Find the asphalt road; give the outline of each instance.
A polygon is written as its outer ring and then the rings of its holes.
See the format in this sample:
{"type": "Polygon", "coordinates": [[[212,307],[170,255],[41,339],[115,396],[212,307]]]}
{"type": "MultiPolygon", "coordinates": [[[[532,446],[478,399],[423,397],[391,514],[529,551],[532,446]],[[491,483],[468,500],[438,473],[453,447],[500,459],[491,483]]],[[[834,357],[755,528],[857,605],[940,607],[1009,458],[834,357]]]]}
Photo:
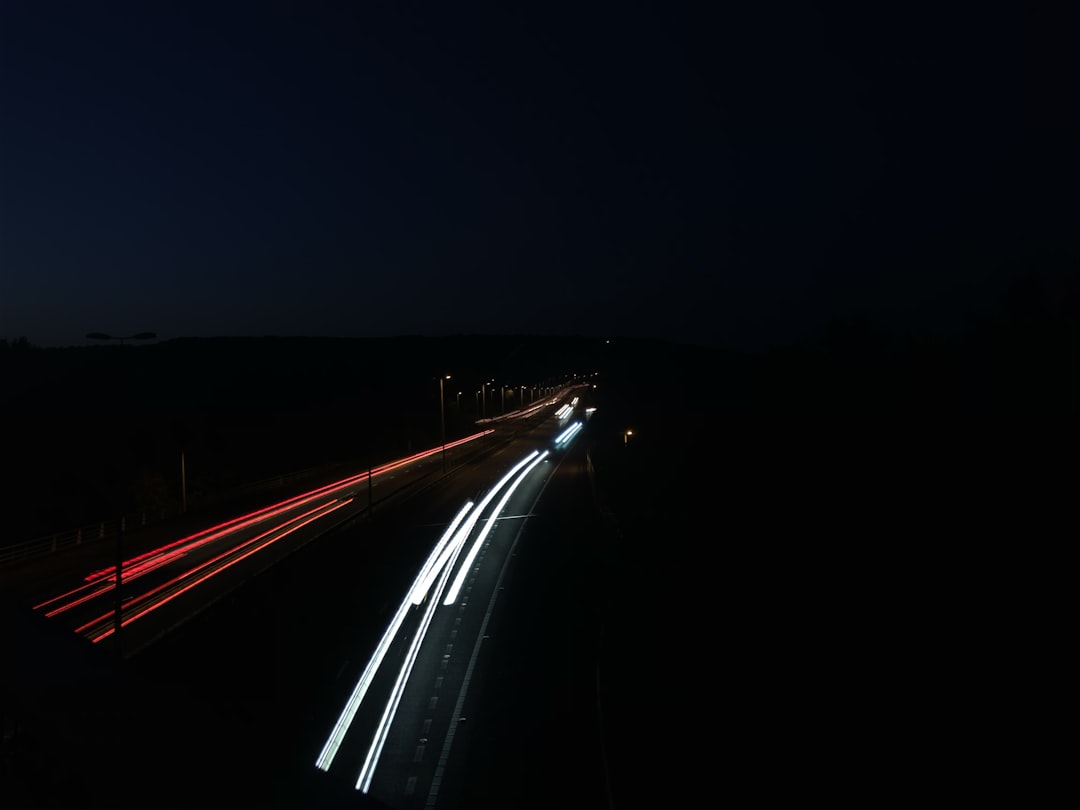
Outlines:
{"type": "MultiPolygon", "coordinates": [[[[1012,750],[1002,716],[986,709],[1009,688],[1005,678],[1032,627],[1016,620],[1023,608],[1012,587],[1037,575],[1017,562],[1016,544],[1067,539],[1068,522],[1049,520],[1068,499],[1067,477],[1052,476],[1040,448],[1057,449],[1052,436],[1008,433],[991,424],[906,424],[896,419],[746,414],[672,406],[664,388],[652,403],[636,395],[597,400],[598,411],[559,465],[519,534],[504,520],[509,557],[493,557],[497,596],[458,721],[436,807],[675,807],[720,800],[770,804],[808,797],[861,806],[893,797],[923,800],[943,782],[954,799],[970,784],[991,784],[1002,775],[989,748],[1012,750]],[[638,402],[638,413],[618,412],[619,402],[638,402]],[[620,431],[632,423],[635,437],[624,443],[620,431]]],[[[183,806],[214,799],[267,807],[412,807],[432,792],[422,771],[437,743],[413,764],[421,735],[414,730],[397,746],[408,761],[390,767],[377,795],[357,793],[355,760],[325,773],[313,766],[330,727],[398,603],[449,517],[518,457],[505,450],[494,468],[470,464],[401,508],[307,544],[127,662],[124,682],[107,673],[80,682],[107,704],[134,705],[170,737],[127,738],[114,757],[93,760],[93,793],[56,805],[183,806]]],[[[104,667],[101,655],[69,668],[104,667]]]]}
{"type": "MultiPolygon", "coordinates": [[[[381,465],[370,472],[364,471],[191,532],[163,538],[157,532],[154,545],[144,537],[136,544],[121,542],[123,568],[120,611],[117,617],[116,562],[106,558],[111,543],[102,543],[94,562],[86,558],[81,566],[64,566],[62,577],[52,577],[29,602],[35,611],[98,644],[109,646],[128,657],[149,645],[264,570],[288,558],[295,550],[345,523],[365,516],[369,508],[406,497],[415,489],[436,482],[444,472],[440,450],[381,465]],[[121,622],[119,645],[116,633],[116,618],[121,622]]],[[[480,432],[452,449],[452,454],[476,454],[489,437],[480,432]]]]}
{"type": "MultiPolygon", "coordinates": [[[[569,421],[548,418],[495,445],[493,452],[453,467],[452,474],[399,505],[296,544],[275,563],[224,587],[210,606],[128,653],[122,669],[137,685],[127,691],[146,716],[161,716],[161,724],[146,724],[171,740],[167,746],[150,739],[126,741],[136,747],[116,753],[126,769],[149,768],[111,787],[106,783],[80,796],[90,803],[110,794],[114,804],[137,803],[140,792],[157,790],[155,804],[183,806],[195,796],[210,794],[260,806],[429,806],[475,807],[513,773],[507,757],[529,770],[546,763],[534,777],[529,799],[550,791],[581,790],[574,769],[591,776],[590,794],[603,789],[600,735],[595,706],[595,666],[581,665],[578,633],[589,609],[565,583],[585,575],[578,565],[597,539],[588,529],[595,516],[586,470],[584,437],[555,453],[515,493],[491,531],[463,602],[472,606],[461,623],[447,608],[433,625],[432,642],[415,669],[417,687],[410,687],[369,795],[355,790],[357,763],[348,744],[329,773],[315,768],[315,760],[357,677],[428,552],[467,498],[477,498],[530,449],[547,449],[569,421]],[[421,717],[431,697],[422,693],[441,677],[440,688],[461,699],[443,703],[448,713],[421,717]],[[460,638],[448,675],[437,673],[449,633],[460,638]],[[149,767],[135,748],[168,749],[170,762],[149,767]],[[573,768],[557,751],[567,744],[583,748],[573,768]],[[425,737],[428,755],[417,762],[415,737],[425,737]],[[165,790],[166,772],[176,772],[180,782],[165,790]],[[510,732],[520,739],[514,747],[505,745],[510,732]],[[563,622],[570,622],[571,638],[563,638],[563,622]],[[564,672],[560,686],[546,675],[564,672]],[[503,760],[494,779],[492,757],[503,760]]],[[[506,803],[504,794],[499,806],[526,806],[523,796],[506,803]]],[[[502,787],[520,795],[519,779],[502,787]]],[[[345,741],[363,740],[361,731],[345,741]]]]}

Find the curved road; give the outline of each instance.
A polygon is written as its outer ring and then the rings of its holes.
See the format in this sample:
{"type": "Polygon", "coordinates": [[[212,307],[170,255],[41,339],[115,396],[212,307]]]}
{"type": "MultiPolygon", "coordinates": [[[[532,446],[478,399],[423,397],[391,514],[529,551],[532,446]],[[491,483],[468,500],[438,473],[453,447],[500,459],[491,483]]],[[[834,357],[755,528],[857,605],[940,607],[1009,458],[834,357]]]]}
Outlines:
{"type": "MultiPolygon", "coordinates": [[[[546,783],[531,786],[532,795],[580,784],[568,762],[553,764],[554,750],[579,748],[578,760],[593,799],[603,799],[602,747],[595,717],[595,682],[576,684],[559,698],[520,703],[546,685],[542,679],[519,692],[497,675],[526,661],[520,646],[529,634],[539,643],[541,673],[554,665],[542,656],[551,641],[534,611],[554,608],[517,601],[529,588],[506,589],[510,581],[528,581],[518,562],[526,539],[546,555],[584,526],[592,503],[567,503],[587,493],[582,436],[586,401],[558,410],[588,392],[575,387],[525,419],[483,427],[496,432],[474,440],[475,453],[456,449],[447,475],[439,453],[416,457],[372,477],[376,509],[367,516],[367,473],[220,524],[125,561],[122,640],[129,664],[163,691],[195,696],[240,722],[245,738],[236,742],[235,776],[241,792],[256,804],[280,806],[311,804],[400,808],[481,806],[480,794],[497,788],[499,806],[534,806],[531,802],[504,799],[521,784],[503,784],[490,772],[491,740],[501,740],[510,714],[536,736],[523,742],[526,760],[549,763],[546,783]],[[587,733],[566,729],[573,739],[558,742],[547,722],[562,711],[577,718],[584,703],[587,733]],[[411,601],[429,558],[440,562],[430,572],[423,598],[411,601]],[[544,493],[562,491],[557,501],[544,493]]],[[[36,600],[37,610],[97,643],[109,643],[115,623],[113,571],[106,567],[36,600]]],[[[499,768],[508,777],[513,764],[499,768]]]]}

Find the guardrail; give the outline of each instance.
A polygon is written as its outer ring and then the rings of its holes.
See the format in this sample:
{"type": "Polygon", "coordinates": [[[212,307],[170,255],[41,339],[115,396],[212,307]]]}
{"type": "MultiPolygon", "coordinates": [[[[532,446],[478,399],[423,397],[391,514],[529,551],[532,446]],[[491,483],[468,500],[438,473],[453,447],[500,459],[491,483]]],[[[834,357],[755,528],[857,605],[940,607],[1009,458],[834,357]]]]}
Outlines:
{"type": "Polygon", "coordinates": [[[115,537],[121,527],[125,532],[136,526],[147,526],[145,513],[141,513],[134,521],[128,516],[87,525],[76,529],[59,532],[25,541],[0,547],[0,566],[41,558],[80,547],[87,544],[100,542],[115,537]]]}
{"type": "MultiPolygon", "coordinates": [[[[91,544],[114,539],[121,529],[125,532],[161,523],[181,516],[182,512],[176,508],[172,510],[140,511],[62,531],[52,533],[27,540],[0,546],[0,567],[26,562],[73,550],[91,544]]],[[[208,492],[191,505],[195,509],[222,503],[235,498],[282,488],[319,475],[324,475],[343,465],[325,465],[271,477],[221,490],[208,492]]]]}
{"type": "MultiPolygon", "coordinates": [[[[97,543],[114,539],[121,527],[126,532],[164,522],[182,516],[180,510],[159,510],[153,513],[142,511],[64,531],[57,532],[21,542],[0,546],[0,567],[31,561],[82,547],[90,543],[97,543]]],[[[188,511],[224,503],[234,499],[279,489],[321,476],[329,476],[335,472],[356,467],[343,462],[312,467],[290,473],[277,475],[233,487],[202,493],[188,511]]],[[[396,491],[386,496],[383,501],[391,500],[404,493],[396,491]]],[[[479,447],[473,452],[482,452],[479,447]]],[[[492,449],[489,444],[484,450],[492,449]]]]}

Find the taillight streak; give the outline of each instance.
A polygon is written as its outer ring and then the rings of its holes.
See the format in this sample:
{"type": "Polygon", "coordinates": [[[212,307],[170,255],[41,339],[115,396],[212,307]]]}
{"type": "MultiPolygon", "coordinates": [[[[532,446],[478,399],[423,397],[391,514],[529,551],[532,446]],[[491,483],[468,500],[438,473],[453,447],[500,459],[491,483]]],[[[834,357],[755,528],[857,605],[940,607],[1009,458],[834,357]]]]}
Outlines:
{"type": "MultiPolygon", "coordinates": [[[[126,610],[135,610],[137,605],[145,605],[121,620],[121,626],[125,626],[215,575],[308,524],[345,506],[350,501],[340,501],[313,509],[225,551],[147,592],[137,597],[137,603],[126,610]],[[174,587],[189,579],[183,587],[170,592],[165,598],[153,599],[161,592],[174,587]],[[203,575],[190,579],[201,571],[203,575]]],[[[113,613],[108,613],[77,628],[76,632],[81,633],[113,617],[113,613]]],[[[114,632],[115,627],[111,625],[96,633],[91,633],[87,636],[96,643],[114,632]]]]}
{"type": "MultiPolygon", "coordinates": [[[[321,497],[343,490],[381,474],[392,471],[419,460],[442,452],[441,446],[381,465],[368,472],[363,472],[229,520],[136,556],[122,563],[121,583],[130,581],[199,547],[306,504],[321,497]]],[[[33,606],[37,611],[94,587],[93,591],[49,611],[45,615],[51,617],[89,601],[113,588],[116,576],[115,566],[96,570],[83,578],[87,583],[33,606]]],[[[446,444],[447,449],[468,443],[494,432],[488,429],[446,444]]]]}

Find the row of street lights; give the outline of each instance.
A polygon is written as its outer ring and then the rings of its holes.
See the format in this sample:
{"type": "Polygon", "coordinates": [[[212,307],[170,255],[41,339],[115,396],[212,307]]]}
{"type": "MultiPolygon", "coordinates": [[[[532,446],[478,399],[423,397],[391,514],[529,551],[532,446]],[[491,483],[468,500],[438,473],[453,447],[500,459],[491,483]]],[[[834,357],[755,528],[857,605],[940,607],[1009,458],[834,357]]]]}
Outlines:
{"type": "MultiPolygon", "coordinates": [[[[441,452],[444,473],[446,470],[446,438],[445,415],[445,381],[453,379],[452,374],[442,374],[438,377],[439,383],[441,452]]],[[[487,407],[488,387],[495,384],[494,378],[482,382],[481,388],[475,392],[477,415],[481,418],[486,418],[487,407]]],[[[520,402],[524,404],[526,390],[533,391],[533,401],[535,401],[537,389],[541,390],[541,396],[548,390],[548,386],[528,386],[520,385],[520,402]]],[[[500,384],[501,412],[505,413],[505,399],[508,386],[500,384]]],[[[460,399],[463,392],[460,390],[456,392],[456,407],[460,416],[460,399]]],[[[513,393],[514,387],[509,385],[509,390],[513,393]]]]}

